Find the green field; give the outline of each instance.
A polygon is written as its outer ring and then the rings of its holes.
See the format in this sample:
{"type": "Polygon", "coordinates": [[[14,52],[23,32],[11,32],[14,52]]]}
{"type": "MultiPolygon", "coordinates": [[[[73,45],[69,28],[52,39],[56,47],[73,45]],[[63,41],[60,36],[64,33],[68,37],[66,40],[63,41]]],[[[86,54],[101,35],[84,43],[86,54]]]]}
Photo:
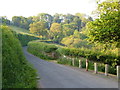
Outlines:
{"type": "Polygon", "coordinates": [[[14,26],[10,25],[8,25],[12,30],[18,33],[25,33],[29,34],[30,33],[29,30],[28,30],[14,26]]]}

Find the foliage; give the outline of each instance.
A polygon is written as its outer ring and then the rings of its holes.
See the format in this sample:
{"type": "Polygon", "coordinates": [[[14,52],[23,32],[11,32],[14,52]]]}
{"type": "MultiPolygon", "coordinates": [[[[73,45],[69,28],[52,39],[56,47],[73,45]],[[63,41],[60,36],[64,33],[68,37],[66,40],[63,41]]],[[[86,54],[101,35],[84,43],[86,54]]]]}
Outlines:
{"type": "Polygon", "coordinates": [[[120,40],[120,26],[119,28],[120,18],[119,20],[120,16],[120,2],[111,1],[111,0],[110,1],[106,1],[99,4],[98,5],[97,13],[99,14],[99,18],[94,21],[90,22],[87,24],[87,28],[89,33],[88,35],[89,37],[89,41],[92,42],[101,43],[108,44],[113,43],[117,43],[117,46],[115,47],[118,47],[120,40]]]}
{"type": "Polygon", "coordinates": [[[28,30],[15,26],[11,25],[8,25],[11,29],[12,30],[16,32],[17,33],[21,33],[30,34],[28,30]]]}
{"type": "Polygon", "coordinates": [[[6,16],[2,16],[1,18],[0,16],[0,23],[4,24],[5,25],[10,25],[10,20],[8,20],[6,16]]]}
{"type": "Polygon", "coordinates": [[[16,36],[20,41],[22,45],[23,46],[27,46],[28,42],[34,40],[41,39],[39,38],[28,34],[24,34],[20,33],[18,34],[16,34],[16,36]]]}
{"type": "Polygon", "coordinates": [[[31,24],[30,25],[30,29],[29,27],[30,32],[36,34],[40,36],[40,35],[44,36],[48,33],[47,32],[45,25],[45,22],[44,22],[38,21],[40,22],[35,22],[31,24]]]}
{"type": "Polygon", "coordinates": [[[27,29],[29,29],[29,25],[34,22],[33,21],[33,19],[32,21],[33,17],[28,17],[28,18],[21,16],[14,16],[13,15],[12,20],[13,25],[21,28],[29,30],[27,29]]]}
{"type": "Polygon", "coordinates": [[[40,41],[41,42],[37,41],[32,41],[34,42],[31,42],[27,45],[29,46],[28,51],[29,51],[33,54],[43,59],[51,59],[51,58],[47,56],[49,55],[45,53],[48,53],[56,51],[55,52],[54,55],[55,53],[59,54],[57,55],[62,57],[59,57],[56,58],[58,63],[62,64],[71,65],[72,65],[72,58],[76,59],[75,60],[75,66],[77,66],[78,68],[79,63],[79,59],[82,59],[82,67],[85,68],[85,58],[86,58],[90,61],[89,64],[89,69],[93,70],[94,69],[94,65],[93,62],[97,62],[99,63],[98,66],[98,70],[104,72],[104,65],[101,64],[106,63],[108,63],[110,66],[110,70],[109,72],[113,74],[116,74],[116,69],[115,67],[119,61],[118,56],[117,58],[116,54],[111,53],[107,53],[107,55],[105,51],[105,53],[90,49],[82,48],[77,49],[75,48],[70,48],[57,46],[53,44],[52,45],[44,42],[44,43],[40,41]],[[65,56],[64,55],[68,57],[63,57],[61,56],[65,56]]]}
{"type": "MultiPolygon", "coordinates": [[[[59,64],[63,64],[72,66],[72,58],[64,57],[62,57],[57,60],[57,61],[59,64]]],[[[82,66],[80,67],[85,68],[86,68],[86,60],[85,62],[86,58],[79,57],[81,58],[74,58],[74,65],[75,67],[79,67],[79,60],[81,60],[82,66]]],[[[103,72],[105,72],[105,65],[101,63],[97,63],[98,65],[98,71],[103,72]]],[[[115,74],[116,76],[116,68],[113,66],[109,66],[109,73],[111,74],[115,74]]],[[[90,70],[94,70],[94,62],[90,61],[89,62],[88,69],[90,70]]]]}
{"type": "Polygon", "coordinates": [[[33,42],[29,42],[28,45],[28,51],[33,54],[41,58],[41,59],[45,59],[49,60],[56,59],[59,57],[59,52],[58,54],[57,49],[59,48],[54,45],[48,44],[43,42],[35,41],[31,41],[33,42]]]}
{"type": "Polygon", "coordinates": [[[33,21],[35,22],[39,22],[40,21],[45,22],[45,25],[47,29],[50,29],[53,19],[53,16],[49,15],[51,14],[43,13],[39,13],[38,15],[33,17],[33,21]]]}
{"type": "Polygon", "coordinates": [[[73,35],[68,36],[63,38],[61,41],[61,43],[69,47],[82,48],[83,47],[87,48],[91,48],[92,46],[92,44],[87,44],[89,43],[85,40],[87,37],[87,36],[77,30],[75,30],[73,35]]]}
{"type": "Polygon", "coordinates": [[[71,26],[73,25],[68,24],[64,24],[62,25],[63,33],[65,36],[66,37],[72,35],[73,35],[74,31],[73,27],[71,26]]]}
{"type": "Polygon", "coordinates": [[[116,56],[118,55],[112,54],[106,53],[108,54],[101,52],[103,53],[96,51],[94,51],[90,49],[80,48],[79,49],[73,48],[69,49],[71,48],[60,48],[58,49],[61,54],[72,57],[83,57],[89,59],[91,61],[103,63],[108,63],[109,65],[113,65],[114,66],[118,64],[119,62],[120,64],[119,57],[116,56]]]}
{"type": "Polygon", "coordinates": [[[5,88],[36,88],[37,83],[36,80],[36,72],[26,60],[23,54],[21,46],[17,38],[14,36],[9,27],[5,26],[1,26],[2,32],[2,40],[3,38],[2,47],[2,64],[3,62],[2,66],[3,70],[2,69],[3,74],[2,79],[2,87],[5,88]]]}
{"type": "Polygon", "coordinates": [[[49,36],[52,40],[53,39],[54,42],[58,42],[59,43],[63,37],[61,25],[58,23],[53,23],[51,26],[49,34],[49,36]]]}

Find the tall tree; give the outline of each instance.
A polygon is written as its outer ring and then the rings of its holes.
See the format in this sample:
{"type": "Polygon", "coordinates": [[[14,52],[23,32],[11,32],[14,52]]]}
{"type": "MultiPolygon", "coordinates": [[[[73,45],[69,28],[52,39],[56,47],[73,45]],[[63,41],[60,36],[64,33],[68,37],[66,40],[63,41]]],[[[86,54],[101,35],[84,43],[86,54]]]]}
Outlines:
{"type": "Polygon", "coordinates": [[[94,42],[107,43],[112,43],[116,42],[119,43],[120,41],[120,29],[119,25],[120,21],[120,2],[106,1],[108,2],[104,2],[98,5],[99,19],[97,19],[94,21],[87,24],[87,27],[89,31],[89,38],[90,36],[89,40],[94,42]]]}
{"type": "Polygon", "coordinates": [[[117,2],[112,0],[108,0],[110,1],[101,2],[103,3],[98,4],[98,9],[97,9],[99,16],[99,18],[92,22],[90,22],[87,24],[87,28],[89,33],[88,35],[89,37],[89,41],[96,43],[102,43],[106,45],[115,44],[116,44],[116,48],[118,48],[118,57],[119,55],[118,63],[120,66],[120,52],[119,54],[120,46],[120,1],[117,2]]]}
{"type": "Polygon", "coordinates": [[[52,37],[50,38],[54,40],[54,41],[59,42],[63,36],[62,33],[62,29],[60,24],[58,23],[53,23],[51,26],[50,30],[50,34],[48,34],[52,37]]]}
{"type": "Polygon", "coordinates": [[[53,21],[53,16],[49,15],[51,14],[43,13],[39,13],[38,15],[33,17],[33,20],[36,22],[41,21],[45,22],[46,26],[46,28],[50,29],[51,25],[53,21]]]}
{"type": "Polygon", "coordinates": [[[40,35],[45,36],[47,33],[47,31],[45,27],[45,23],[43,22],[42,22],[38,21],[40,22],[35,22],[31,24],[30,25],[30,29],[29,29],[31,33],[32,33],[36,34],[40,36],[40,35]]]}

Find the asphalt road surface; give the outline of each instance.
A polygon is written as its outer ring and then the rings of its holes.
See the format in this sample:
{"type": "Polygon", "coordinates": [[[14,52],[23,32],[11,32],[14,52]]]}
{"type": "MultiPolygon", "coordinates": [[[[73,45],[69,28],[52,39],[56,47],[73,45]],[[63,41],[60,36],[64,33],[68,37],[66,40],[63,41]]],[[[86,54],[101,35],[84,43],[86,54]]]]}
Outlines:
{"type": "Polygon", "coordinates": [[[107,78],[107,77],[105,78],[101,76],[101,77],[97,75],[88,73],[84,71],[84,72],[81,70],[77,70],[70,67],[64,65],[58,64],[51,62],[46,61],[39,58],[27,52],[27,47],[24,47],[23,50],[26,57],[28,61],[32,64],[33,64],[34,68],[39,72],[37,72],[39,77],[40,77],[40,80],[38,82],[38,87],[43,88],[118,88],[118,84],[117,81],[107,78]]]}

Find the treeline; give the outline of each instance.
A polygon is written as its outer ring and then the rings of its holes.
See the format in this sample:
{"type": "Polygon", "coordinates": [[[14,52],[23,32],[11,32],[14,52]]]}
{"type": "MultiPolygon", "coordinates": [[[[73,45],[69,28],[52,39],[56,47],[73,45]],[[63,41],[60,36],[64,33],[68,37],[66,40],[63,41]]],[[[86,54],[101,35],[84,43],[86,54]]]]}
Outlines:
{"type": "Polygon", "coordinates": [[[22,48],[19,41],[11,31],[11,29],[9,27],[1,25],[3,26],[1,26],[2,34],[2,42],[3,40],[2,45],[2,88],[36,88],[37,84],[36,79],[36,72],[27,61],[24,56],[22,50],[22,48]]]}
{"type": "Polygon", "coordinates": [[[83,27],[85,27],[85,26],[89,21],[93,21],[92,17],[86,15],[81,13],[76,13],[75,15],[69,14],[63,15],[65,14],[56,14],[52,16],[52,15],[45,13],[41,13],[36,16],[25,17],[21,16],[14,16],[12,17],[12,21],[8,20],[6,17],[2,17],[0,20],[3,24],[12,25],[22,28],[29,30],[30,32],[35,34],[39,36],[41,36],[47,39],[50,39],[57,43],[60,43],[63,38],[66,37],[73,35],[75,31],[81,32],[83,27]],[[10,23],[7,23],[8,22],[10,23]]]}
{"type": "Polygon", "coordinates": [[[29,29],[29,26],[31,23],[40,21],[45,22],[46,26],[47,29],[49,30],[53,22],[54,23],[65,24],[69,24],[76,27],[73,28],[78,30],[82,29],[81,28],[85,26],[88,21],[92,21],[93,20],[92,17],[89,16],[81,13],[76,13],[75,15],[69,14],[64,15],[66,14],[59,14],[57,13],[54,15],[53,16],[47,13],[41,13],[36,16],[25,17],[21,16],[14,16],[12,17],[12,21],[9,20],[9,18],[8,20],[6,16],[4,16],[0,18],[0,22],[5,23],[9,25],[11,24],[16,26],[19,27],[26,29],[29,29]]]}

